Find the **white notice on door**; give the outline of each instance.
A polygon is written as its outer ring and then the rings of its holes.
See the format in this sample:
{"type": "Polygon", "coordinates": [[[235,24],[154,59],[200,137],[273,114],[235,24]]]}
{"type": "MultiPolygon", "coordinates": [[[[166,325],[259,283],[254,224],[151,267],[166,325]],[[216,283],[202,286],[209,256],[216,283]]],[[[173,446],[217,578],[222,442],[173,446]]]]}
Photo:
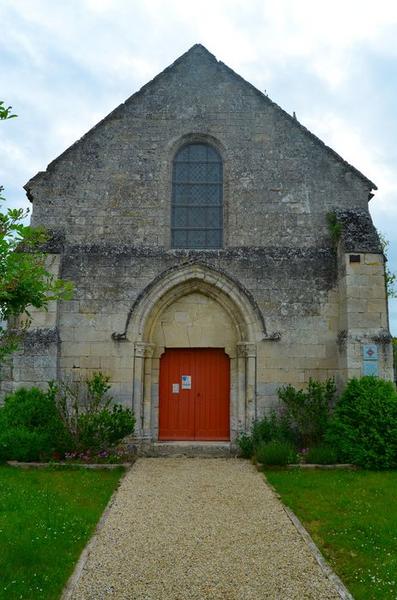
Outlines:
{"type": "Polygon", "coordinates": [[[175,394],[179,393],[179,383],[173,383],[172,386],[172,393],[175,394]]]}
{"type": "Polygon", "coordinates": [[[191,376],[189,375],[182,375],[182,389],[191,389],[191,376]]]}

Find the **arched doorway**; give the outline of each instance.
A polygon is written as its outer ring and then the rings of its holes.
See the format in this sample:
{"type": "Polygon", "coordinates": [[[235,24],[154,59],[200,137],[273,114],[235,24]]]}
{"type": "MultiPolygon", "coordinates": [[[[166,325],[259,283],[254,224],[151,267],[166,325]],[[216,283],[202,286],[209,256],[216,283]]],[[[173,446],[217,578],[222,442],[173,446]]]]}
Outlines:
{"type": "MultiPolygon", "coordinates": [[[[161,396],[160,368],[162,356],[170,349],[192,350],[219,349],[230,363],[228,393],[228,413],[230,436],[231,441],[241,432],[248,430],[256,416],[256,344],[266,336],[263,320],[255,303],[239,284],[224,274],[202,264],[188,264],[170,270],[159,277],[142,293],[131,310],[126,326],[125,336],[134,341],[134,409],[137,420],[137,436],[152,441],[159,440],[159,419],[161,396]]],[[[197,429],[193,435],[204,438],[206,433],[197,429]]],[[[168,381],[169,384],[181,384],[181,381],[168,381]]]]}
{"type": "Polygon", "coordinates": [[[230,440],[230,359],[229,354],[233,355],[239,338],[237,329],[226,309],[201,286],[196,283],[190,286],[192,291],[181,296],[171,296],[170,301],[158,314],[149,333],[150,340],[155,348],[163,348],[164,352],[160,357],[159,388],[159,440],[230,440]]]}

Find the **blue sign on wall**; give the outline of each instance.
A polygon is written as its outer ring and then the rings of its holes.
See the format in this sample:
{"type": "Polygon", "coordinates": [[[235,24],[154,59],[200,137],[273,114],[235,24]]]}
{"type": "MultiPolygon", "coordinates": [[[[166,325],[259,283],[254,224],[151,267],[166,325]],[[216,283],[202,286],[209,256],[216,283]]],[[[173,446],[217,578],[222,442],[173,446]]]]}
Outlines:
{"type": "Polygon", "coordinates": [[[364,344],[363,347],[363,356],[364,360],[378,360],[378,348],[376,344],[364,344]]]}
{"type": "Polygon", "coordinates": [[[363,362],[362,371],[364,376],[379,376],[378,367],[378,346],[375,344],[364,344],[362,348],[363,350],[363,362]]]}
{"type": "Polygon", "coordinates": [[[372,375],[373,376],[378,376],[378,362],[373,360],[364,360],[363,363],[363,375],[366,376],[372,375]]]}

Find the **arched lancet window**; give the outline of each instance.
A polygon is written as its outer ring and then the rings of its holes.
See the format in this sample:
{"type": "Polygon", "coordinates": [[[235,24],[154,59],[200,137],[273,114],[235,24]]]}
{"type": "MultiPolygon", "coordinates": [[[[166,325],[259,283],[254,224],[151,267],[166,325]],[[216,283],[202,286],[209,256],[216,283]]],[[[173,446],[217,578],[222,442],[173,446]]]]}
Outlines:
{"type": "Polygon", "coordinates": [[[203,143],[192,143],[182,147],[175,156],[173,163],[172,192],[172,217],[171,221],[172,233],[172,248],[217,248],[222,247],[223,227],[223,167],[222,160],[218,152],[212,147],[203,143]]]}

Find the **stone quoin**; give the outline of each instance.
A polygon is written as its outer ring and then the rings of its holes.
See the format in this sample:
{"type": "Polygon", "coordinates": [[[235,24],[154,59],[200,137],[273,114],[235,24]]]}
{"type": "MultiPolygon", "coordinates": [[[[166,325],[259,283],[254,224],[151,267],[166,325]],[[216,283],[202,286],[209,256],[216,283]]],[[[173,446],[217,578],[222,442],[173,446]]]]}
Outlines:
{"type": "Polygon", "coordinates": [[[24,186],[33,207],[32,224],[45,226],[52,234],[47,246],[48,262],[54,275],[74,281],[75,291],[71,301],[52,302],[47,312],[32,310],[32,324],[22,347],[3,371],[1,393],[23,386],[46,386],[49,380],[66,379],[80,380],[99,370],[111,376],[113,399],[133,408],[137,418],[136,438],[150,443],[162,438],[161,418],[167,420],[165,431],[174,430],[176,440],[213,440],[211,421],[226,418],[231,442],[277,402],[277,387],[289,383],[302,388],[310,377],[321,380],[334,376],[340,388],[349,377],[362,375],[368,369],[386,379],[392,379],[392,361],[382,249],[367,206],[377,186],[267,97],[208,52],[202,45],[196,45],[116,109],[24,186]],[[207,388],[199,388],[203,375],[199,350],[213,348],[225,355],[222,394],[227,381],[227,409],[217,410],[217,374],[207,380],[207,388]],[[189,349],[190,363],[183,364],[183,353],[177,353],[171,371],[165,374],[163,357],[173,349],[189,349]],[[167,394],[167,413],[160,418],[162,395],[167,394]],[[330,217],[341,226],[332,230],[330,217]]]}

